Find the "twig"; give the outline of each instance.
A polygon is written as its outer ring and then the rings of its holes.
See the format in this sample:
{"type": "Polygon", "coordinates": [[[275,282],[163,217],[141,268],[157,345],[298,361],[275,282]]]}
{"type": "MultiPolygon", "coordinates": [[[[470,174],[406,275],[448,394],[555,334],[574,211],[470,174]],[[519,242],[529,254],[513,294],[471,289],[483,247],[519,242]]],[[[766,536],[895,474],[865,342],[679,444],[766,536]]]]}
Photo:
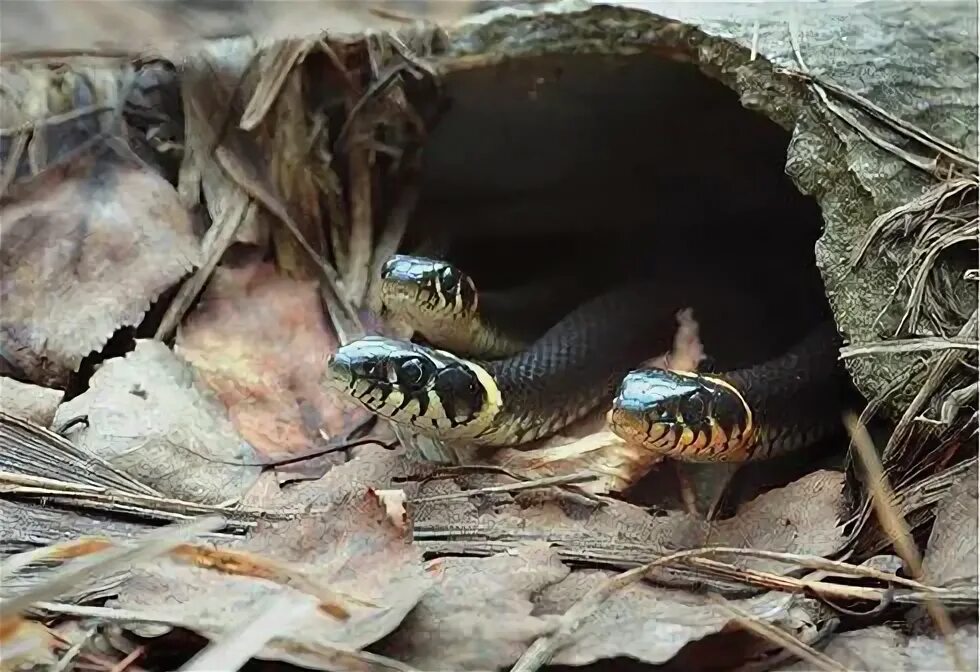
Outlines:
{"type": "Polygon", "coordinates": [[[847,672],[848,668],[835,661],[826,655],[771,624],[762,621],[739,607],[716,595],[709,596],[717,605],[730,613],[733,619],[744,628],[769,641],[789,651],[818,669],[833,672],[847,672]]]}
{"type": "Polygon", "coordinates": [[[74,644],[68,649],[55,666],[51,668],[51,672],[65,672],[76,658],[78,657],[82,650],[90,641],[96,630],[96,626],[90,626],[85,628],[74,644]]]}
{"type": "MultiPolygon", "coordinates": [[[[844,419],[854,447],[867,476],[868,486],[879,521],[883,528],[891,537],[895,550],[902,559],[913,577],[918,578],[922,576],[922,566],[921,557],[904,517],[893,506],[894,494],[874,447],[873,442],[864,425],[858,422],[853,413],[846,413],[844,419]]],[[[949,615],[941,603],[927,594],[926,608],[944,638],[946,646],[956,669],[962,671],[965,667],[953,640],[955,631],[949,615]]]]}
{"type": "Polygon", "coordinates": [[[520,491],[562,485],[574,484],[593,481],[597,478],[595,474],[585,473],[547,477],[511,484],[499,485],[453,493],[414,498],[407,501],[413,504],[427,503],[465,498],[476,495],[520,491]]]}
{"type": "MultiPolygon", "coordinates": [[[[420,484],[433,480],[444,478],[452,478],[459,474],[474,473],[492,473],[504,475],[517,481],[525,482],[534,480],[533,476],[527,475],[499,465],[481,464],[461,464],[449,466],[439,467],[423,479],[420,484]]],[[[571,493],[581,497],[598,506],[606,506],[608,502],[602,498],[574,484],[564,484],[561,488],[571,493]]]]}
{"type": "Polygon", "coordinates": [[[126,656],[112,667],[108,672],[123,672],[138,658],[145,653],[145,645],[140,645],[135,648],[126,656]]]}
{"type": "Polygon", "coordinates": [[[163,341],[169,338],[212,275],[216,267],[235,238],[243,223],[247,220],[250,210],[255,207],[242,189],[236,193],[231,206],[224,210],[221,218],[210,226],[202,242],[203,261],[190,278],[182,284],[161,321],[154,335],[155,340],[163,341]]]}
{"type": "Polygon", "coordinates": [[[980,347],[980,343],[976,339],[957,337],[950,338],[936,337],[921,337],[847,345],[840,350],[840,358],[845,359],[851,357],[884,353],[899,353],[946,350],[952,349],[963,350],[976,350],[980,347]]]}

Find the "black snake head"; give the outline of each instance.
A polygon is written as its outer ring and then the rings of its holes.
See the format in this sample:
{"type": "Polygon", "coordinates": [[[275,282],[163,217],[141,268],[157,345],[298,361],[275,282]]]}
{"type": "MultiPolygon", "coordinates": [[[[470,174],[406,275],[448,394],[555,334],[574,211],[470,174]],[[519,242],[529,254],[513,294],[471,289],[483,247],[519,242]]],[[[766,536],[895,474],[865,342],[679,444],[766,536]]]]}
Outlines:
{"type": "Polygon", "coordinates": [[[488,372],[473,363],[460,359],[449,353],[406,342],[378,336],[368,336],[344,345],[328,359],[326,384],[342,392],[375,414],[400,424],[416,427],[438,437],[444,431],[447,438],[465,438],[479,433],[495,417],[501,406],[500,393],[488,372]]]}
{"type": "Polygon", "coordinates": [[[406,255],[395,255],[385,262],[380,273],[380,292],[382,308],[385,313],[410,319],[419,314],[425,315],[424,323],[430,320],[457,320],[474,314],[477,304],[477,294],[474,282],[468,275],[447,262],[422,257],[406,255]]]}
{"type": "Polygon", "coordinates": [[[691,461],[723,461],[740,458],[752,434],[752,413],[738,391],[721,379],[693,373],[656,369],[632,371],[623,379],[613,403],[609,418],[610,429],[624,440],[650,449],[658,453],[691,461]]]}

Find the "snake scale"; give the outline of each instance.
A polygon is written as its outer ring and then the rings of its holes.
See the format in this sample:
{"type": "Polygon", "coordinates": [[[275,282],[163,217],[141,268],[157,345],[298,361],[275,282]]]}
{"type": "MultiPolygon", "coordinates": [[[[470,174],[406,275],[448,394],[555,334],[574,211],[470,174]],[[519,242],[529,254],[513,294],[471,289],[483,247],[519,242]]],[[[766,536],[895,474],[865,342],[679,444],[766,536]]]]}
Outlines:
{"type": "Polygon", "coordinates": [[[535,339],[504,325],[489,305],[481,307],[481,296],[471,278],[447,262],[396,254],[382,269],[382,302],[386,315],[408,321],[429,345],[370,335],[341,347],[328,361],[328,382],[372,412],[434,438],[496,446],[518,445],[550,435],[600,407],[612,405],[608,425],[620,437],[676,459],[691,461],[739,461],[769,458],[809,446],[841,429],[840,370],[837,359],[839,336],[833,323],[822,323],[792,348],[774,359],[734,371],[699,373],[639,367],[641,363],[670,349],[678,310],[697,304],[697,296],[671,292],[669,301],[652,281],[634,280],[608,289],[574,307],[535,339]]]}

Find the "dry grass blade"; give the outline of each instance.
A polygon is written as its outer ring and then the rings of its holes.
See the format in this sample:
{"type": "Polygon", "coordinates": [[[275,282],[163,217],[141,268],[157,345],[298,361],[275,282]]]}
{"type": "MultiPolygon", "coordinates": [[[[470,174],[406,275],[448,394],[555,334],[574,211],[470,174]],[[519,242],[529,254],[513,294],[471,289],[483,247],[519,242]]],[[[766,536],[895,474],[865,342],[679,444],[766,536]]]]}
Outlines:
{"type": "MultiPolygon", "coordinates": [[[[948,377],[962,356],[958,350],[947,350],[934,355],[926,364],[927,375],[920,388],[897,424],[883,451],[883,460],[891,465],[901,453],[902,446],[915,419],[919,416],[933,394],[948,377]]],[[[976,309],[959,331],[958,338],[976,337],[978,322],[978,313],[976,309]]]]}
{"type": "Polygon", "coordinates": [[[810,664],[816,669],[833,672],[847,672],[847,668],[841,665],[829,657],[777,627],[757,618],[718,596],[712,596],[713,600],[732,615],[734,621],[744,628],[785,649],[810,664]]]}
{"type": "MultiPolygon", "coordinates": [[[[865,428],[853,414],[846,414],[844,420],[851,437],[853,445],[866,474],[873,505],[882,526],[891,537],[895,550],[905,563],[913,577],[922,577],[922,559],[904,517],[897,511],[893,503],[895,498],[870,436],[865,428]]],[[[953,641],[955,630],[949,615],[941,603],[935,599],[927,599],[926,608],[945,640],[948,650],[957,670],[965,670],[963,661],[953,641]]]]}
{"type": "Polygon", "coordinates": [[[943,154],[951,160],[975,172],[979,166],[977,160],[950,144],[897,117],[869,100],[852,91],[834,83],[821,76],[810,73],[790,73],[792,75],[816,84],[832,94],[853,104],[863,111],[883,122],[893,130],[907,136],[936,151],[943,154]]]}
{"type": "Polygon", "coordinates": [[[840,349],[840,355],[842,359],[858,356],[885,353],[917,352],[947,350],[971,350],[976,351],[980,346],[980,342],[969,338],[958,338],[924,337],[848,345],[840,349]]]}
{"type": "Polygon", "coordinates": [[[141,539],[102,551],[77,563],[55,571],[49,579],[12,598],[3,601],[4,619],[17,617],[19,613],[36,602],[50,599],[58,596],[84,579],[107,573],[118,567],[166,553],[192,537],[221,528],[225,521],[216,515],[200,518],[188,524],[171,526],[148,533],[141,539]]]}
{"type": "MultiPolygon", "coordinates": [[[[942,283],[942,277],[935,266],[942,253],[954,246],[976,244],[980,222],[977,212],[978,182],[976,178],[955,178],[944,181],[915,199],[880,215],[872,223],[863,241],[857,248],[851,261],[852,268],[860,263],[874,242],[908,238],[915,232],[915,237],[905,262],[905,269],[895,288],[894,296],[911,275],[910,293],[904,314],[896,329],[896,333],[906,325],[914,327],[922,316],[948,332],[957,329],[959,325],[953,323],[958,312],[948,304],[950,293],[942,283]]],[[[885,313],[886,305],[878,317],[885,313]]]]}
{"type": "Polygon", "coordinates": [[[181,668],[181,672],[209,672],[213,670],[238,670],[264,647],[266,643],[288,629],[315,608],[312,603],[297,605],[293,595],[285,591],[267,597],[258,603],[252,613],[246,614],[240,622],[239,628],[220,641],[213,643],[204,649],[181,668]]]}

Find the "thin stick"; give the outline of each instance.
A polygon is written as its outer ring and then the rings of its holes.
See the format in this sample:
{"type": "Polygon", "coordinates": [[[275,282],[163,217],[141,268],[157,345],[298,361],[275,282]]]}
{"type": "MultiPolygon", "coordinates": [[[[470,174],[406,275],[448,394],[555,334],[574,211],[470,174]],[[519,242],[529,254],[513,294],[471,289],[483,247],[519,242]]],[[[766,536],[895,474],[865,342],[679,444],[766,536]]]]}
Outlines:
{"type": "Polygon", "coordinates": [[[919,338],[900,339],[889,341],[881,341],[849,345],[840,349],[840,357],[844,359],[857,356],[885,353],[900,353],[957,349],[958,350],[977,350],[980,346],[980,342],[974,339],[958,337],[949,338],[935,337],[923,337],[919,338]]]}
{"type": "MultiPolygon", "coordinates": [[[[868,487],[872,498],[872,502],[882,527],[889,535],[896,551],[905,563],[913,577],[917,579],[922,576],[922,566],[921,557],[904,517],[896,509],[893,504],[895,497],[866,427],[858,421],[853,413],[847,412],[844,417],[845,424],[851,436],[852,443],[868,478],[868,487]]],[[[949,615],[941,603],[927,594],[926,608],[941,633],[956,670],[965,670],[964,664],[952,639],[955,631],[949,615]]]]}
{"type": "Polygon", "coordinates": [[[719,606],[730,613],[733,619],[744,628],[792,653],[816,668],[830,672],[849,672],[846,667],[775,626],[764,622],[739,607],[716,595],[709,596],[719,606]]]}
{"type": "Polygon", "coordinates": [[[250,614],[246,615],[234,629],[223,638],[213,642],[180,668],[181,672],[210,672],[214,670],[238,670],[250,659],[262,650],[269,641],[283,634],[301,619],[312,613],[316,605],[315,601],[308,601],[303,604],[296,605],[296,596],[289,591],[284,590],[268,596],[259,602],[250,614]]]}

